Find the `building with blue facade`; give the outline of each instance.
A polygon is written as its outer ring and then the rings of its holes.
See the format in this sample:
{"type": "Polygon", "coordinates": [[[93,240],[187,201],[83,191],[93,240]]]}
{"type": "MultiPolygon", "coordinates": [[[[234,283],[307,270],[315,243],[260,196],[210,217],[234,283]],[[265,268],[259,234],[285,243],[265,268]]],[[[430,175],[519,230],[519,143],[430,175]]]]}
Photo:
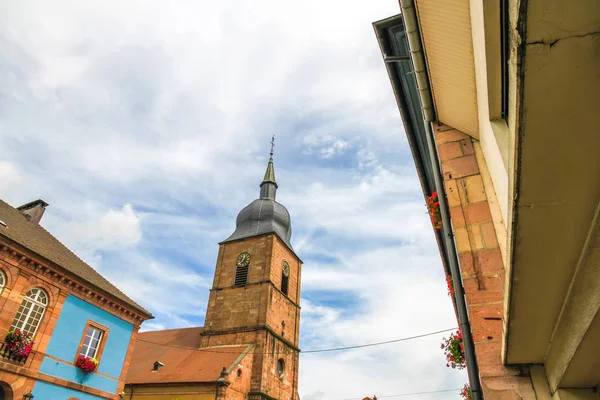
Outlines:
{"type": "Polygon", "coordinates": [[[35,400],[79,400],[116,399],[122,391],[140,324],[153,316],[110,283],[39,225],[47,204],[40,200],[15,208],[0,200],[0,339],[4,339],[0,346],[0,400],[22,399],[25,394],[33,395],[35,400]]]}

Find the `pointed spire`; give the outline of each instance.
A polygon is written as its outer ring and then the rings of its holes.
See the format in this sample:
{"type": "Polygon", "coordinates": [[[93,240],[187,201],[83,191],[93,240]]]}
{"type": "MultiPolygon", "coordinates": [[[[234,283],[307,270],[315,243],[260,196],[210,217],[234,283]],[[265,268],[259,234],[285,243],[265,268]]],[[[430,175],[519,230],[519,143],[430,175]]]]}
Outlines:
{"type": "Polygon", "coordinates": [[[270,156],[266,171],[262,182],[260,186],[261,189],[260,194],[260,199],[268,199],[275,200],[276,190],[278,186],[275,179],[274,164],[273,165],[274,141],[274,134],[271,140],[271,147],[270,156]]]}

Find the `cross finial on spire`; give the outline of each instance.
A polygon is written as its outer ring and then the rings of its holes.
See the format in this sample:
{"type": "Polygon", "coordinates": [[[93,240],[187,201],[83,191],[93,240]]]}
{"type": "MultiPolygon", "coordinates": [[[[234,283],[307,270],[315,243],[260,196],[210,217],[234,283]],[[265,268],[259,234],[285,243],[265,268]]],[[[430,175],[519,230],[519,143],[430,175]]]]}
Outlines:
{"type": "Polygon", "coordinates": [[[261,190],[260,199],[268,199],[275,200],[275,193],[277,188],[277,184],[275,178],[274,166],[273,159],[273,153],[275,144],[274,141],[274,134],[270,140],[271,146],[270,156],[264,178],[260,186],[261,190]]]}

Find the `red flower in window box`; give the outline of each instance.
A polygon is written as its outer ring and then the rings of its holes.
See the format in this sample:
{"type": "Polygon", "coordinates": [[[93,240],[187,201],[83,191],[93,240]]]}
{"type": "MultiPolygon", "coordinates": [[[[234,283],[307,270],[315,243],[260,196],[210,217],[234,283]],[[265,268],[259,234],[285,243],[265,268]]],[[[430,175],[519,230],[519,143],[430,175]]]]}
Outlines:
{"type": "Polygon", "coordinates": [[[449,296],[453,297],[455,293],[455,291],[452,278],[451,276],[447,276],[446,279],[448,290],[448,292],[449,296]]]}
{"type": "Polygon", "coordinates": [[[466,383],[460,393],[462,399],[467,400],[471,400],[472,398],[472,391],[469,385],[467,384],[466,383]]]}
{"type": "Polygon", "coordinates": [[[94,358],[88,357],[81,355],[79,355],[75,365],[85,373],[87,374],[91,373],[95,371],[97,367],[99,362],[94,358]]]}
{"type": "Polygon", "coordinates": [[[463,339],[461,331],[457,329],[456,333],[451,334],[449,338],[444,338],[444,342],[442,342],[440,348],[444,350],[446,356],[447,362],[446,366],[455,369],[464,369],[466,366],[466,362],[464,350],[463,339]]]}
{"type": "Polygon", "coordinates": [[[427,206],[431,221],[435,229],[440,230],[442,227],[442,221],[437,191],[434,191],[432,195],[427,198],[427,206]]]}
{"type": "Polygon", "coordinates": [[[30,353],[35,342],[32,337],[32,334],[18,330],[12,330],[8,332],[5,338],[5,343],[12,355],[19,357],[27,357],[30,353]]]}

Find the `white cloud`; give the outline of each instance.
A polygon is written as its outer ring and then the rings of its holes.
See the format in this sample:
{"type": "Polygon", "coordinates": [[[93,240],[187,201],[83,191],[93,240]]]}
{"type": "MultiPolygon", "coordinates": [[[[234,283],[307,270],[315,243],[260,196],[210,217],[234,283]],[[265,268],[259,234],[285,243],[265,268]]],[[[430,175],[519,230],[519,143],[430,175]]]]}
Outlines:
{"type": "MultiPolygon", "coordinates": [[[[0,196],[15,206],[40,197],[51,204],[41,223],[119,287],[157,315],[144,329],[158,329],[202,323],[219,242],[233,232],[236,213],[256,197],[266,162],[270,135],[276,133],[276,173],[280,188],[277,198],[290,209],[294,229],[293,244],[305,262],[303,281],[302,338],[305,349],[381,341],[455,326],[451,303],[446,296],[442,270],[414,168],[371,23],[399,12],[398,3],[390,0],[366,1],[184,1],[168,5],[158,1],[10,2],[0,12],[0,73],[5,79],[0,91],[0,196]]],[[[464,374],[447,370],[436,337],[349,352],[302,355],[300,389],[303,400],[331,400],[463,386],[464,374]]],[[[452,394],[429,396],[436,399],[455,398],[452,394]]]]}

